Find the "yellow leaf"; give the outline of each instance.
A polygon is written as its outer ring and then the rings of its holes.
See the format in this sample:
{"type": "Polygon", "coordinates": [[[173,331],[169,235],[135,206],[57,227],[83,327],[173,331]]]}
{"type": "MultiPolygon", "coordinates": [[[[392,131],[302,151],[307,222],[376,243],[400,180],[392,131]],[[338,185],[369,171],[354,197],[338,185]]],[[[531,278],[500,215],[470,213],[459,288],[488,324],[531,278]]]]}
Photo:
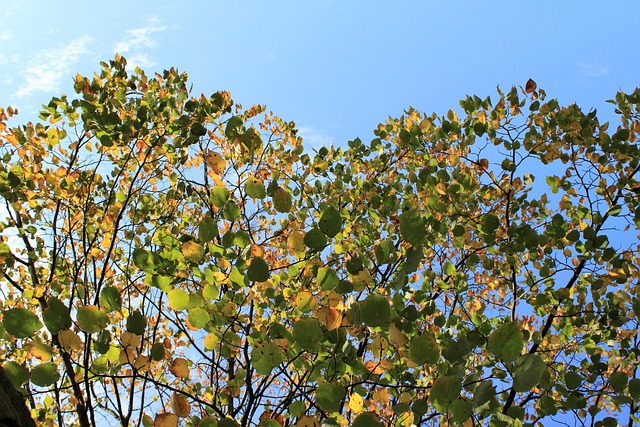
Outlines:
{"type": "Polygon", "coordinates": [[[169,368],[170,372],[175,376],[179,378],[187,378],[189,375],[189,368],[188,361],[182,357],[174,359],[169,368]]]}
{"type": "Polygon", "coordinates": [[[294,253],[301,252],[305,250],[304,237],[299,231],[295,230],[290,232],[287,238],[287,245],[290,252],[294,253]]]}
{"type": "Polygon", "coordinates": [[[204,247],[194,241],[188,241],[183,243],[181,247],[181,251],[188,260],[196,263],[200,261],[204,255],[204,247]]]}
{"type": "Polygon", "coordinates": [[[387,405],[390,401],[390,395],[388,389],[384,388],[377,388],[373,393],[373,399],[378,402],[383,406],[387,405]]]}
{"type": "Polygon", "coordinates": [[[308,291],[301,291],[296,295],[295,299],[295,303],[298,308],[304,312],[309,312],[314,310],[318,307],[318,303],[312,293],[308,291]]]}
{"type": "Polygon", "coordinates": [[[75,351],[82,349],[83,343],[81,339],[77,334],[70,330],[66,329],[59,332],[58,335],[58,339],[63,348],[68,352],[75,351]]]}
{"type": "Polygon", "coordinates": [[[440,182],[436,185],[435,189],[438,194],[442,195],[446,195],[447,193],[447,188],[446,184],[440,182]]]}
{"type": "Polygon", "coordinates": [[[147,370],[150,366],[150,362],[149,357],[144,355],[141,355],[137,357],[135,361],[134,366],[138,371],[143,372],[147,370]]]}
{"type": "Polygon", "coordinates": [[[205,161],[207,165],[214,173],[219,175],[223,173],[226,167],[226,162],[219,153],[214,152],[210,151],[205,155],[205,161]]]}
{"type": "Polygon", "coordinates": [[[349,396],[349,403],[348,401],[349,408],[352,412],[356,413],[356,414],[361,412],[363,407],[364,402],[362,398],[359,394],[355,393],[354,393],[349,396]]]}
{"type": "Polygon", "coordinates": [[[182,418],[187,417],[190,413],[190,404],[188,400],[181,394],[174,392],[172,396],[170,401],[172,409],[176,416],[182,418]]]}
{"type": "Polygon", "coordinates": [[[177,416],[172,413],[161,413],[156,416],[154,423],[154,427],[177,427],[179,420],[177,416]]]}
{"type": "Polygon", "coordinates": [[[341,325],[342,321],[342,315],[337,309],[330,307],[326,306],[317,311],[317,315],[318,319],[326,326],[327,330],[335,330],[341,325]]]}
{"type": "Polygon", "coordinates": [[[41,361],[46,362],[50,361],[52,358],[52,348],[49,346],[39,341],[29,341],[24,347],[27,352],[32,356],[36,358],[41,361]]]}
{"type": "Polygon", "coordinates": [[[320,423],[319,422],[315,416],[301,416],[298,420],[295,425],[295,427],[320,427],[320,423]]]}
{"type": "Polygon", "coordinates": [[[402,347],[406,344],[406,340],[402,332],[397,328],[393,322],[392,322],[389,327],[389,341],[393,346],[398,347],[402,347]]]}
{"type": "Polygon", "coordinates": [[[140,339],[136,334],[129,332],[123,332],[120,339],[123,347],[128,347],[139,348],[141,344],[141,340],[140,339]]]}

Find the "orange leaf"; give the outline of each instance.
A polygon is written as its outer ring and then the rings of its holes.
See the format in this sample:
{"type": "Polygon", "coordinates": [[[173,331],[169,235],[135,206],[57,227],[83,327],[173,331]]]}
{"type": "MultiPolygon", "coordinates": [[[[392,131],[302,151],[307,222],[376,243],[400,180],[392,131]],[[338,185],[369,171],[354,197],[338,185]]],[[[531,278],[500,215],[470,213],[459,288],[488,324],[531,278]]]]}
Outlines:
{"type": "Polygon", "coordinates": [[[189,375],[189,370],[188,361],[182,357],[174,359],[169,368],[170,372],[174,375],[179,378],[187,378],[189,375]]]}
{"type": "Polygon", "coordinates": [[[187,417],[190,413],[190,404],[186,397],[179,393],[174,392],[172,396],[170,401],[171,407],[176,416],[182,418],[187,417]]]}

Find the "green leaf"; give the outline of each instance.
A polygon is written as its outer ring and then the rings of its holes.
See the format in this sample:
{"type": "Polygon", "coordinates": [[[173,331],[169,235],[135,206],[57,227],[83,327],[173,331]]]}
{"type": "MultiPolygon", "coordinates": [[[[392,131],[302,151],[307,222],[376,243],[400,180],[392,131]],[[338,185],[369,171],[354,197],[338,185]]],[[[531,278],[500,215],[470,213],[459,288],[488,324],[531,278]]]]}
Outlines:
{"type": "Polygon", "coordinates": [[[266,190],[263,181],[260,180],[254,177],[250,177],[247,181],[245,185],[245,191],[248,196],[252,198],[263,199],[266,197],[266,190]]]}
{"type": "Polygon", "coordinates": [[[346,393],[346,389],[340,385],[325,383],[319,385],[315,392],[317,405],[326,412],[336,412],[340,410],[342,400],[345,398],[346,393]]]}
{"type": "Polygon", "coordinates": [[[390,320],[391,312],[391,308],[388,300],[384,296],[377,293],[370,293],[361,304],[361,317],[366,326],[373,327],[386,326],[390,320]]]}
{"type": "Polygon", "coordinates": [[[611,136],[614,141],[627,141],[630,137],[630,130],[621,128],[611,136]]]}
{"type": "Polygon", "coordinates": [[[37,331],[39,331],[43,326],[36,314],[26,309],[16,307],[3,312],[3,319],[2,319],[4,328],[8,333],[18,338],[24,338],[33,337],[37,331]]]}
{"type": "Polygon", "coordinates": [[[360,413],[355,419],[351,425],[351,427],[384,427],[384,424],[380,422],[378,417],[374,414],[370,413],[360,413]]]}
{"type": "Polygon", "coordinates": [[[275,210],[281,213],[286,213],[290,212],[292,205],[292,198],[290,194],[286,190],[281,187],[277,187],[279,188],[273,193],[272,198],[273,203],[275,210]]]}
{"type": "Polygon", "coordinates": [[[229,141],[234,142],[235,138],[244,132],[244,124],[243,120],[241,116],[233,116],[226,122],[225,132],[225,136],[229,141]]]}
{"type": "Polygon", "coordinates": [[[339,278],[336,272],[332,269],[328,267],[320,267],[318,271],[317,277],[318,283],[322,288],[323,290],[328,291],[335,289],[339,282],[339,278]]]}
{"type": "Polygon", "coordinates": [[[283,356],[281,351],[274,343],[261,341],[254,344],[252,352],[252,363],[257,372],[262,375],[269,375],[273,369],[283,362],[283,356]]]}
{"type": "Polygon", "coordinates": [[[211,201],[213,205],[219,208],[223,208],[229,199],[230,195],[229,190],[225,187],[219,186],[215,186],[211,193],[211,201]]]}
{"type": "Polygon", "coordinates": [[[9,379],[15,388],[19,389],[25,382],[29,380],[29,370],[23,365],[17,363],[13,361],[10,361],[5,364],[4,369],[9,379]]]}
{"type": "Polygon", "coordinates": [[[32,383],[38,386],[44,387],[48,387],[52,385],[57,382],[59,378],[59,374],[57,370],[57,365],[52,362],[47,362],[39,365],[35,367],[31,370],[31,374],[30,378],[32,383]]]}
{"type": "Polygon", "coordinates": [[[473,408],[471,402],[466,399],[460,398],[456,398],[450,407],[450,411],[453,416],[454,420],[459,423],[463,423],[468,420],[471,416],[473,412],[473,408]]]}
{"type": "Polygon", "coordinates": [[[461,383],[459,378],[451,376],[443,376],[436,379],[433,384],[429,397],[430,401],[439,412],[446,412],[456,400],[459,396],[462,389],[461,383]]]}
{"type": "Polygon", "coordinates": [[[168,298],[169,306],[174,310],[186,310],[189,306],[189,294],[185,291],[181,289],[172,289],[168,294],[168,298]]]}
{"type": "Polygon", "coordinates": [[[313,228],[306,233],[303,239],[304,244],[309,248],[315,251],[319,251],[323,249],[327,245],[327,241],[325,236],[319,228],[313,228]]]}
{"type": "Polygon", "coordinates": [[[518,358],[515,365],[513,387],[516,392],[525,392],[530,390],[539,384],[541,377],[547,366],[538,354],[527,354],[518,358]]]}
{"type": "Polygon", "coordinates": [[[126,327],[127,331],[133,333],[137,335],[143,335],[147,324],[147,320],[145,316],[138,310],[134,310],[127,318],[127,323],[126,327]]]}
{"type": "Polygon", "coordinates": [[[336,236],[340,232],[342,225],[342,220],[339,212],[335,208],[330,206],[323,211],[320,217],[319,222],[319,228],[327,237],[332,238],[336,236]]]}
{"type": "Polygon", "coordinates": [[[491,333],[488,340],[487,349],[505,362],[512,362],[520,355],[524,346],[524,336],[517,322],[508,322],[501,325],[491,333]]]}
{"type": "Polygon", "coordinates": [[[251,259],[251,263],[247,271],[247,276],[249,280],[257,282],[264,282],[268,280],[270,276],[269,266],[263,258],[259,257],[255,257],[251,259]]]}
{"type": "Polygon", "coordinates": [[[409,351],[409,356],[412,361],[420,366],[426,364],[434,365],[440,358],[440,350],[434,337],[430,334],[421,334],[413,337],[410,342],[409,351]]]}
{"type": "Polygon", "coordinates": [[[100,299],[99,297],[101,307],[109,313],[120,309],[122,305],[122,300],[121,291],[117,287],[113,286],[109,286],[104,288],[103,288],[100,294],[100,299]]]}
{"type": "Polygon", "coordinates": [[[96,306],[92,305],[88,305],[79,308],[76,314],[76,318],[79,328],[83,331],[89,333],[96,333],[102,331],[106,326],[108,322],[108,316],[96,306]]]}
{"type": "Polygon", "coordinates": [[[445,276],[452,276],[456,274],[456,268],[454,264],[448,261],[444,264],[443,268],[443,272],[445,276]]]}
{"type": "Polygon", "coordinates": [[[69,313],[69,308],[57,298],[50,298],[47,304],[47,308],[44,310],[43,315],[44,324],[51,333],[55,335],[62,330],[71,328],[72,320],[69,313]]]}
{"type": "Polygon", "coordinates": [[[400,233],[404,240],[415,246],[420,246],[423,242],[426,236],[426,228],[423,220],[419,212],[415,210],[411,210],[403,213],[399,216],[400,228],[400,233]]]}
{"type": "Polygon", "coordinates": [[[578,373],[571,371],[570,371],[565,374],[565,383],[568,389],[570,390],[574,390],[580,387],[580,386],[582,382],[582,377],[578,373]]]}
{"type": "Polygon", "coordinates": [[[609,382],[611,386],[616,393],[622,393],[627,386],[628,381],[628,377],[625,373],[617,371],[612,373],[609,378],[609,382]]]}
{"type": "Polygon", "coordinates": [[[163,344],[158,342],[159,343],[154,343],[151,348],[151,352],[150,352],[152,360],[158,361],[163,360],[165,357],[165,348],[163,344]]]}
{"type": "Polygon", "coordinates": [[[210,284],[207,284],[203,289],[203,298],[208,301],[212,301],[217,299],[219,296],[220,292],[218,287],[214,285],[210,284]]]}
{"type": "Polygon", "coordinates": [[[302,401],[294,401],[289,405],[288,409],[290,414],[295,417],[299,417],[305,413],[306,409],[306,404],[302,401]]]}
{"type": "Polygon", "coordinates": [[[188,310],[187,321],[190,326],[196,329],[202,329],[208,324],[210,320],[210,316],[207,310],[203,308],[193,308],[188,310]]]}
{"type": "Polygon", "coordinates": [[[640,379],[636,378],[634,378],[629,381],[628,386],[630,396],[635,400],[636,400],[640,399],[640,379]]]}
{"type": "Polygon", "coordinates": [[[199,238],[201,242],[209,242],[219,235],[219,232],[217,223],[212,217],[206,216],[200,221],[199,226],[199,238]]]}
{"type": "Polygon", "coordinates": [[[318,320],[314,318],[302,318],[295,323],[293,329],[293,336],[296,343],[303,349],[308,351],[312,351],[317,343],[321,340],[323,333],[322,329],[319,324],[318,320]]]}

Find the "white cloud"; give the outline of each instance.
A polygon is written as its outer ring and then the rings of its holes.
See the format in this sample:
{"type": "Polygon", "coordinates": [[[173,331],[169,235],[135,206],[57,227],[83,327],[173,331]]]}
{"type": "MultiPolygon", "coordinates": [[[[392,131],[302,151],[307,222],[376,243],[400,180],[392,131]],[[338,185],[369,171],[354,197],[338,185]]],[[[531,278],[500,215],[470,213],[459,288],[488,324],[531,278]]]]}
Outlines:
{"type": "Polygon", "coordinates": [[[330,135],[321,130],[310,127],[300,126],[302,127],[298,127],[298,131],[299,135],[303,138],[303,145],[305,148],[305,152],[309,152],[314,149],[317,150],[323,147],[328,147],[332,143],[330,135]]]}
{"type": "Polygon", "coordinates": [[[24,73],[24,81],[15,94],[18,97],[24,97],[30,95],[34,92],[50,92],[58,90],[58,86],[63,78],[69,74],[74,66],[79,60],[81,55],[91,53],[87,46],[92,41],[91,37],[85,35],[75,39],[65,46],[55,49],[49,49],[38,53],[34,56],[35,60],[26,69],[24,73]]]}
{"type": "Polygon", "coordinates": [[[155,33],[164,31],[171,28],[166,26],[158,25],[158,19],[154,17],[149,19],[149,25],[139,28],[132,29],[125,32],[129,35],[126,39],[119,42],[115,45],[114,49],[115,53],[124,54],[128,52],[146,48],[147,49],[156,47],[157,43],[152,36],[155,33]]]}
{"type": "Polygon", "coordinates": [[[590,78],[597,78],[608,74],[608,70],[606,67],[594,64],[588,63],[578,63],[577,65],[581,68],[583,73],[583,77],[590,78]]]}
{"type": "Polygon", "coordinates": [[[126,31],[127,37],[114,45],[114,52],[123,55],[127,60],[127,67],[130,68],[137,66],[141,68],[148,68],[155,65],[155,61],[149,53],[149,50],[156,48],[158,44],[155,34],[164,31],[177,28],[176,26],[170,26],[160,25],[160,20],[156,17],[151,17],[147,19],[147,25],[139,28],[130,29],[126,31]]]}

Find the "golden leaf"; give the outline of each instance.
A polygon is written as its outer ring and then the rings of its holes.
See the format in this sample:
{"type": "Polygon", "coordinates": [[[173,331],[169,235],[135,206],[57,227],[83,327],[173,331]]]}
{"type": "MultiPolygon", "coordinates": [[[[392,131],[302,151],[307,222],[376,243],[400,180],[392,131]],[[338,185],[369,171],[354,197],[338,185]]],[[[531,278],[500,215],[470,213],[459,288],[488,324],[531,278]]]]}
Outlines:
{"type": "Polygon", "coordinates": [[[179,421],[177,416],[172,413],[161,413],[157,414],[154,422],[154,427],[177,427],[179,421]]]}
{"type": "Polygon", "coordinates": [[[349,409],[356,414],[361,412],[363,407],[364,402],[362,398],[359,394],[355,393],[354,393],[349,396],[348,406],[349,404],[349,409]]]}
{"type": "Polygon", "coordinates": [[[66,329],[59,332],[58,335],[58,339],[60,343],[65,350],[69,352],[73,351],[77,351],[83,348],[83,343],[81,339],[77,334],[70,330],[66,329]]]}
{"type": "Polygon", "coordinates": [[[170,372],[174,375],[179,378],[187,378],[189,375],[189,370],[188,361],[183,358],[175,358],[172,362],[169,368],[170,372]]]}
{"type": "Polygon", "coordinates": [[[342,315],[337,309],[330,307],[326,306],[317,311],[317,315],[318,319],[326,326],[327,330],[335,330],[341,325],[342,321],[342,315]]]}
{"type": "Polygon", "coordinates": [[[207,165],[215,174],[219,175],[223,173],[226,167],[226,162],[219,153],[214,152],[210,151],[205,156],[205,161],[207,165]]]}
{"type": "Polygon", "coordinates": [[[174,392],[170,400],[171,407],[176,416],[182,418],[187,417],[190,413],[190,404],[188,400],[180,393],[174,392]]]}
{"type": "Polygon", "coordinates": [[[319,422],[315,416],[301,416],[298,420],[295,425],[295,427],[320,427],[320,423],[319,422]]]}

